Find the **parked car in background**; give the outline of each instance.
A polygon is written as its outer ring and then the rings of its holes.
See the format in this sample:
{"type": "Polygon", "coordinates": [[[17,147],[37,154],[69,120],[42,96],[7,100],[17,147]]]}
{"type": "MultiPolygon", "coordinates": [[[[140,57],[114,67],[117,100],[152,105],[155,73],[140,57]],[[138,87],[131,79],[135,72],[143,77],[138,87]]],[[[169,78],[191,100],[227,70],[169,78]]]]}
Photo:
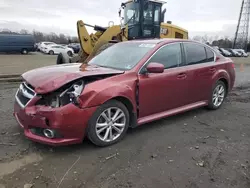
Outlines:
{"type": "Polygon", "coordinates": [[[248,57],[250,55],[247,53],[242,49],[233,49],[240,53],[242,57],[248,57]]]}
{"type": "Polygon", "coordinates": [[[73,49],[71,49],[71,48],[60,45],[47,45],[43,50],[44,53],[52,55],[62,53],[66,53],[70,56],[72,56],[74,53],[73,49]]]}
{"type": "Polygon", "coordinates": [[[35,51],[39,51],[38,50],[39,43],[35,43],[34,47],[35,45],[35,51]]]}
{"type": "Polygon", "coordinates": [[[56,43],[52,42],[40,42],[38,46],[38,50],[42,52],[44,52],[45,47],[47,47],[49,45],[56,45],[56,43]]]}
{"type": "Polygon", "coordinates": [[[212,47],[216,53],[217,52],[219,54],[223,55],[223,54],[219,49],[218,47],[212,47]]]}
{"type": "Polygon", "coordinates": [[[219,50],[219,47],[217,46],[210,46],[213,48],[219,50]]]}
{"type": "Polygon", "coordinates": [[[24,54],[29,54],[27,53],[31,52],[35,51],[35,41],[33,36],[31,35],[25,34],[0,34],[0,52],[4,52],[8,53],[17,52],[24,54]]]}
{"type": "Polygon", "coordinates": [[[136,127],[149,122],[190,110],[200,107],[206,107],[213,110],[220,109],[226,97],[233,87],[235,80],[235,69],[232,60],[221,55],[205,44],[189,40],[175,39],[156,39],[154,40],[136,40],[117,43],[103,51],[92,59],[86,64],[77,63],[57,65],[35,69],[27,72],[22,75],[23,80],[15,96],[14,115],[24,131],[25,136],[33,141],[56,146],[81,143],[86,135],[96,146],[108,146],[121,140],[125,135],[129,127],[136,127]]]}
{"type": "Polygon", "coordinates": [[[219,50],[223,56],[228,57],[232,57],[233,56],[232,53],[227,50],[223,48],[219,48],[219,50]]]}
{"type": "Polygon", "coordinates": [[[241,52],[240,54],[237,50],[233,49],[228,49],[229,52],[231,52],[233,57],[241,57],[241,52]]]}
{"type": "Polygon", "coordinates": [[[73,44],[69,44],[68,47],[73,49],[74,51],[74,53],[79,53],[81,47],[79,43],[71,43],[73,44]]]}

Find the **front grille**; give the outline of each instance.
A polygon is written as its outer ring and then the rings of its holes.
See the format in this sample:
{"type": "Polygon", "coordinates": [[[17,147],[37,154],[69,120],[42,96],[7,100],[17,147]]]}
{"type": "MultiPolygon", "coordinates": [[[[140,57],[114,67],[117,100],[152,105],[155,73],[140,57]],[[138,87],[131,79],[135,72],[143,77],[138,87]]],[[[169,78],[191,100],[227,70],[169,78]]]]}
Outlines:
{"type": "Polygon", "coordinates": [[[35,91],[31,88],[29,86],[27,83],[23,82],[24,83],[21,83],[19,88],[16,94],[16,99],[20,106],[25,107],[32,98],[36,95],[35,91]]]}

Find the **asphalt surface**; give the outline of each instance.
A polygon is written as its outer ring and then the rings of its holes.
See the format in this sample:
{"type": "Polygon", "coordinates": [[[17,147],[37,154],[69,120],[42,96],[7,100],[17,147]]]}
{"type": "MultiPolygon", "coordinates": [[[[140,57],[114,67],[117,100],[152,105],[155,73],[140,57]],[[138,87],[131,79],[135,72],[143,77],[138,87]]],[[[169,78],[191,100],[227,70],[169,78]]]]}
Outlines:
{"type": "Polygon", "coordinates": [[[94,146],[86,139],[83,144],[56,148],[34,143],[26,139],[12,115],[14,96],[18,85],[0,83],[0,118],[1,122],[0,131],[0,188],[20,188],[33,185],[34,188],[81,188],[85,187],[106,188],[123,188],[127,187],[146,188],[212,188],[216,187],[225,188],[250,188],[250,182],[250,83],[250,67],[237,67],[237,75],[236,86],[225,102],[221,109],[214,111],[209,111],[203,108],[195,110],[148,124],[129,131],[124,140],[115,145],[105,148],[99,148],[94,146]]]}
{"type": "Polygon", "coordinates": [[[11,54],[0,54],[0,76],[2,75],[17,74],[21,74],[29,70],[45,66],[53,65],[57,63],[56,62],[57,55],[49,55],[43,54],[39,52],[35,52],[31,53],[27,54],[29,55],[11,54]]]}

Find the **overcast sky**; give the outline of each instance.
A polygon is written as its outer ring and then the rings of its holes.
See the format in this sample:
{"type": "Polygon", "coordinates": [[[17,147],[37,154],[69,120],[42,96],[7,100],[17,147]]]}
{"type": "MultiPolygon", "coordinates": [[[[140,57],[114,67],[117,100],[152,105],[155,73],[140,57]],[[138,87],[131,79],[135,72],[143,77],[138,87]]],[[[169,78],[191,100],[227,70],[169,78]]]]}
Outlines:
{"type": "MultiPolygon", "coordinates": [[[[107,26],[109,21],[113,21],[117,24],[119,24],[118,10],[122,1],[124,0],[38,0],[0,0],[0,29],[7,28],[14,30],[26,29],[31,30],[36,29],[45,32],[59,32],[72,35],[76,35],[76,22],[80,19],[89,24],[95,24],[103,26],[107,26]]],[[[165,21],[170,20],[174,23],[189,30],[191,36],[208,34],[209,35],[218,35],[222,36],[226,35],[231,36],[235,33],[236,26],[240,10],[241,0],[164,0],[168,3],[163,6],[167,9],[165,21]]]]}

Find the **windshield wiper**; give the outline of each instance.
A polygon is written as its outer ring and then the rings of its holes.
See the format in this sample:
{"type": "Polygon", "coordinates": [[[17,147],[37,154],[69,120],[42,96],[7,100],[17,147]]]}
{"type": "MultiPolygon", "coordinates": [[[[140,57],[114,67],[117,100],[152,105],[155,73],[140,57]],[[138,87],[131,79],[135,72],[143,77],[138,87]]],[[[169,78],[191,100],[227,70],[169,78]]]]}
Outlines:
{"type": "Polygon", "coordinates": [[[127,69],[117,68],[108,66],[98,65],[96,65],[100,67],[112,69],[122,71],[126,70],[127,69]]]}

